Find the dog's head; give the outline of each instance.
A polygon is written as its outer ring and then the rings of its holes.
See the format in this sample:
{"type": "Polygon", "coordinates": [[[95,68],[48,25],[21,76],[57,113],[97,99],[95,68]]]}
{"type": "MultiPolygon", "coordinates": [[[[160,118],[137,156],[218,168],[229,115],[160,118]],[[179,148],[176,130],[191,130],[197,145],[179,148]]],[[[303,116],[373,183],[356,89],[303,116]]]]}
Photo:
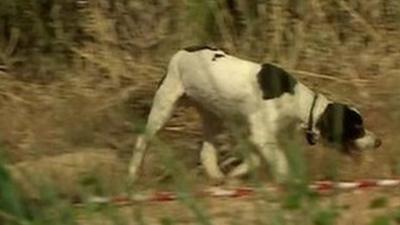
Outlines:
{"type": "Polygon", "coordinates": [[[349,154],[355,150],[374,149],[379,147],[382,143],[380,139],[376,137],[376,135],[365,129],[362,116],[357,110],[345,104],[337,103],[329,103],[317,121],[316,127],[319,131],[322,138],[328,143],[339,147],[349,154]]]}

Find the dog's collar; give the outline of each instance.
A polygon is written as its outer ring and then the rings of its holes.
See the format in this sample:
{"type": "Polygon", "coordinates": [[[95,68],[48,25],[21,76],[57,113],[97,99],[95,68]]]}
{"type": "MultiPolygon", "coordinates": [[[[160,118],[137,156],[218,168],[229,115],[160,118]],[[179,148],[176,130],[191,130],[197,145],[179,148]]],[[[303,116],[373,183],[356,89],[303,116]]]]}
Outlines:
{"type": "Polygon", "coordinates": [[[307,127],[306,132],[306,136],[307,142],[311,145],[315,145],[317,141],[316,138],[317,140],[316,134],[313,130],[314,122],[314,108],[315,108],[318,97],[318,95],[319,94],[315,93],[310,110],[307,127]]]}

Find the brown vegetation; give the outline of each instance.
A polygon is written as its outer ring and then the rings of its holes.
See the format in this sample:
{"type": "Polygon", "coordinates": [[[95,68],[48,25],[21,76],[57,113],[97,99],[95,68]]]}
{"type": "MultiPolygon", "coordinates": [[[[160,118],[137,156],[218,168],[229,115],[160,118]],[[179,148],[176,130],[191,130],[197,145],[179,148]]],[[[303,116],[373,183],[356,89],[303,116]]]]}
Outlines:
{"type": "MultiPolygon", "coordinates": [[[[136,133],[141,132],[158,81],[164,73],[168,60],[173,53],[182,47],[195,44],[206,44],[220,47],[231,53],[250,60],[277,63],[293,73],[296,77],[311,87],[336,99],[356,105],[366,116],[367,126],[382,136],[384,144],[380,151],[367,153],[359,163],[328,149],[304,147],[304,151],[312,179],[324,178],[329,176],[331,166],[338,167],[338,179],[393,176],[399,173],[399,145],[400,47],[400,2],[396,0],[311,0],[307,1],[285,0],[245,1],[219,0],[126,1],[122,0],[28,1],[1,0],[0,5],[0,139],[1,151],[10,163],[17,167],[31,163],[44,164],[58,164],[56,158],[68,153],[65,158],[74,162],[73,153],[87,154],[90,161],[97,160],[101,163],[104,158],[91,155],[94,149],[107,149],[106,157],[112,155],[110,162],[118,161],[124,169],[131,153],[136,133]],[[327,160],[333,158],[340,163],[330,165],[327,160]],[[48,156],[57,157],[48,159],[42,158],[48,156]]],[[[188,168],[196,168],[200,134],[197,114],[188,113],[191,109],[180,107],[160,136],[179,150],[178,157],[183,160],[188,168]]],[[[162,160],[152,155],[146,164],[147,174],[157,176],[163,173],[163,165],[150,169],[155,163],[162,160]]],[[[82,166],[89,171],[95,164],[77,163],[76,167],[82,166]]],[[[59,174],[68,172],[61,170],[59,174]]]]}

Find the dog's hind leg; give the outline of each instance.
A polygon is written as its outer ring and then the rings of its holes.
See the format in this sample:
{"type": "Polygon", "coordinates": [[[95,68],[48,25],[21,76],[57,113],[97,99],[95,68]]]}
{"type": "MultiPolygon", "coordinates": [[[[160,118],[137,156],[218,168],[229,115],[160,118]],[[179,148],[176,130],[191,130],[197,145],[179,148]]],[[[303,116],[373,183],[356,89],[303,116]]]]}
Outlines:
{"type": "Polygon", "coordinates": [[[221,133],[222,129],[222,122],[217,116],[210,112],[204,109],[198,108],[203,121],[203,132],[204,140],[202,144],[202,148],[200,154],[200,159],[203,166],[208,176],[212,179],[217,181],[221,181],[225,176],[219,167],[218,162],[218,153],[217,149],[216,140],[217,135],[221,133]]]}
{"type": "Polygon", "coordinates": [[[129,170],[129,178],[130,182],[135,181],[141,166],[147,150],[148,144],[152,137],[161,129],[171,116],[173,112],[174,107],[180,98],[184,93],[184,89],[180,79],[177,66],[172,59],[169,66],[167,75],[160,85],[155,95],[152,106],[145,129],[145,132],[137,137],[136,143],[130,163],[129,170]]]}

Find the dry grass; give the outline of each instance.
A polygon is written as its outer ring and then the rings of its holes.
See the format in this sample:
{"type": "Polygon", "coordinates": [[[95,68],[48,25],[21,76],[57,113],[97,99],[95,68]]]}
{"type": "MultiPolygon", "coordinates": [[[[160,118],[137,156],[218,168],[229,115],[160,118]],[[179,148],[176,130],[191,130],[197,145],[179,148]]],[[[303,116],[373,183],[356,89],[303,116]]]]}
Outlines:
{"type": "MultiPolygon", "coordinates": [[[[400,98],[399,30],[400,6],[397,1],[371,0],[367,2],[359,0],[259,1],[238,1],[234,8],[222,0],[200,1],[195,0],[149,1],[96,0],[92,1],[52,1],[52,10],[48,18],[35,15],[46,23],[45,19],[52,21],[44,27],[52,32],[46,36],[24,28],[30,20],[25,19],[20,27],[17,22],[8,24],[0,18],[0,32],[8,26],[13,31],[6,35],[0,35],[0,142],[1,150],[12,165],[26,167],[35,161],[41,174],[74,174],[60,182],[66,182],[65,192],[75,193],[74,187],[81,172],[59,169],[47,168],[48,164],[58,164],[58,160],[75,162],[76,170],[90,171],[109,157],[110,168],[125,168],[135,140],[135,134],[141,132],[159,79],[163,75],[170,56],[181,47],[194,44],[208,44],[222,47],[231,53],[250,60],[277,63],[290,71],[302,82],[334,99],[355,104],[366,116],[367,126],[383,137],[384,145],[380,152],[369,152],[357,162],[322,147],[305,148],[304,153],[311,179],[330,177],[331,167],[336,167],[338,179],[349,179],[366,177],[387,177],[398,175],[400,171],[398,141],[400,98]],[[79,151],[84,158],[96,158],[93,165],[75,159],[73,155],[79,151]],[[111,149],[101,158],[102,151],[92,153],[93,149],[111,149]],[[35,42],[46,37],[52,41],[42,45],[35,42]],[[328,165],[333,158],[336,163],[328,165]]],[[[197,115],[191,110],[181,106],[159,136],[177,150],[177,155],[192,172],[197,174],[197,152],[201,134],[197,115]]],[[[157,147],[154,147],[146,165],[146,173],[152,182],[162,175],[165,167],[157,155],[157,147]]],[[[108,172],[100,172],[101,177],[109,176],[108,172]]]]}
{"type": "Polygon", "coordinates": [[[108,149],[75,149],[80,153],[68,153],[51,157],[44,157],[34,160],[27,160],[13,165],[8,168],[16,183],[26,198],[33,199],[40,199],[43,194],[43,190],[55,188],[57,195],[71,199],[75,197],[84,197],[85,193],[90,195],[95,193],[104,195],[107,194],[120,194],[124,185],[124,177],[126,169],[114,152],[108,149]]]}
{"type": "MultiPolygon", "coordinates": [[[[275,62],[290,70],[303,82],[335,99],[356,104],[367,116],[368,125],[383,134],[390,136],[385,143],[385,150],[374,157],[384,161],[386,154],[396,154],[394,139],[398,124],[387,119],[394,117],[398,106],[396,99],[399,79],[397,75],[399,71],[397,46],[398,34],[394,21],[400,13],[394,2],[385,5],[379,1],[372,1],[367,4],[359,4],[355,1],[321,1],[315,0],[296,4],[268,1],[264,3],[239,3],[233,8],[221,1],[200,4],[190,1],[187,5],[177,4],[181,1],[151,3],[118,1],[114,3],[100,0],[82,3],[77,12],[83,19],[75,26],[82,27],[82,39],[79,44],[71,43],[69,57],[71,61],[68,69],[60,65],[59,70],[49,70],[45,64],[30,65],[26,68],[36,67],[35,71],[42,71],[46,76],[32,76],[24,67],[18,68],[12,63],[15,58],[8,49],[2,57],[7,67],[1,78],[0,93],[0,128],[1,142],[10,160],[15,162],[50,155],[57,155],[84,147],[115,148],[122,157],[130,154],[135,132],[140,131],[149,109],[156,84],[164,72],[169,57],[181,46],[192,43],[209,43],[224,47],[229,51],[251,60],[275,62]],[[191,33],[204,32],[195,39],[191,33]],[[376,121],[387,126],[379,128],[376,121]],[[185,14],[184,6],[189,10],[185,14]]],[[[185,137],[190,138],[186,133],[191,133],[196,137],[200,136],[197,116],[185,115],[186,110],[182,107],[165,129],[180,142],[185,142],[185,137]]],[[[17,35],[2,43],[9,49],[16,48],[17,35]]],[[[382,174],[390,174],[397,162],[384,162],[389,168],[382,168],[382,174]]],[[[312,157],[321,160],[331,153],[319,153],[312,157]]],[[[350,175],[361,169],[349,169],[350,175]]],[[[47,62],[44,54],[42,62],[47,62]]],[[[192,145],[188,148],[194,148],[199,145],[192,145]]]]}

